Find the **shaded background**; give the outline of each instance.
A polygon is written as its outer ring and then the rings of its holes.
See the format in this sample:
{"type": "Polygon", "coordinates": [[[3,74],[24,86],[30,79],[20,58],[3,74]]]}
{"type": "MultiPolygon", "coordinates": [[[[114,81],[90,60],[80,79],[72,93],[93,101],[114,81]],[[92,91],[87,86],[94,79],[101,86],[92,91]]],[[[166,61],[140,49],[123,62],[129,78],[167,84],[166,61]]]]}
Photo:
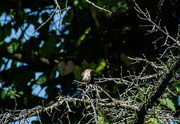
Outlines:
{"type": "MultiPolygon", "coordinates": [[[[142,68],[141,64],[134,65],[127,57],[140,57],[144,54],[148,59],[153,61],[165,48],[160,46],[164,43],[164,38],[153,44],[151,43],[164,34],[159,33],[153,34],[146,34],[147,27],[141,27],[138,25],[148,25],[149,23],[138,18],[137,13],[134,8],[134,4],[132,0],[96,0],[92,1],[97,5],[111,11],[112,14],[99,10],[89,4],[84,0],[69,0],[67,10],[62,12],[63,16],[63,20],[60,29],[58,26],[60,17],[58,11],[55,16],[41,28],[37,32],[33,33],[40,25],[47,20],[56,7],[54,1],[44,0],[33,1],[31,0],[7,0],[5,1],[0,1],[0,13],[1,17],[0,24],[1,25],[0,32],[0,64],[1,68],[0,73],[1,85],[0,92],[1,96],[0,103],[0,107],[3,111],[6,108],[11,109],[15,109],[15,97],[18,104],[16,109],[30,108],[38,105],[42,105],[42,100],[45,106],[52,104],[58,94],[71,96],[77,92],[77,85],[72,83],[74,79],[79,81],[80,75],[86,68],[91,68],[95,70],[92,73],[94,77],[101,77],[102,73],[106,78],[110,75],[113,77],[120,77],[122,66],[122,72],[123,76],[128,75],[127,70],[139,72],[142,68]],[[43,99],[39,94],[42,89],[46,91],[43,99]],[[37,87],[41,87],[37,94],[33,94],[33,90],[37,87]],[[13,34],[17,36],[15,38],[9,37],[13,34]]],[[[176,36],[178,24],[180,20],[180,8],[179,10],[180,1],[172,0],[164,1],[162,5],[160,1],[154,0],[137,0],[137,2],[141,8],[147,8],[151,15],[153,21],[157,17],[162,20],[160,25],[166,26],[171,36],[176,36]]],[[[123,93],[124,86],[115,84],[111,82],[100,85],[106,85],[106,90],[110,91],[116,98],[117,90],[123,93]]],[[[76,123],[76,119],[82,117],[81,112],[75,116],[72,113],[71,117],[76,123]]],[[[66,2],[58,1],[62,9],[66,8],[66,2]]],[[[147,74],[151,74],[153,69],[149,68],[147,70],[147,74]]],[[[44,117],[42,120],[48,123],[49,119],[44,117]]],[[[74,108],[76,112],[81,108],[74,108]]]]}

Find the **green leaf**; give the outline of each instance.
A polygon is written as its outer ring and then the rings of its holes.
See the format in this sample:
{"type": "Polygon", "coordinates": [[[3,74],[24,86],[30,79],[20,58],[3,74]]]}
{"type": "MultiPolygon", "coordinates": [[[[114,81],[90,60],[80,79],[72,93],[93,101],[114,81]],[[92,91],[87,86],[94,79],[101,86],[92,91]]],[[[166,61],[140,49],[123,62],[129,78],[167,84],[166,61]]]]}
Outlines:
{"type": "Polygon", "coordinates": [[[19,95],[23,95],[24,93],[24,91],[19,91],[18,93],[19,95]]]}
{"type": "Polygon", "coordinates": [[[26,66],[22,66],[18,67],[13,70],[11,70],[11,74],[9,75],[9,79],[7,80],[13,82],[14,86],[16,87],[18,91],[24,90],[24,87],[26,87],[28,82],[35,78],[35,74],[33,70],[31,70],[26,66]]]}
{"type": "Polygon", "coordinates": [[[15,91],[14,91],[11,89],[10,89],[7,94],[10,99],[13,99],[15,96],[15,91]]]}
{"type": "Polygon", "coordinates": [[[38,85],[44,84],[47,80],[46,75],[41,75],[36,82],[36,84],[40,84],[38,85]]]}
{"type": "Polygon", "coordinates": [[[75,80],[80,80],[81,76],[81,67],[80,67],[76,65],[75,66],[74,72],[75,80]]]}
{"type": "Polygon", "coordinates": [[[4,101],[7,95],[7,91],[5,90],[4,89],[1,93],[1,97],[4,101]]]}
{"type": "Polygon", "coordinates": [[[127,67],[133,70],[135,70],[134,64],[133,63],[132,65],[133,61],[129,59],[127,55],[123,53],[121,53],[120,58],[121,56],[121,60],[125,63],[127,67]]]}
{"type": "Polygon", "coordinates": [[[98,117],[98,119],[97,124],[109,124],[109,122],[105,122],[104,120],[105,120],[103,116],[102,116],[98,117]]]}
{"type": "Polygon", "coordinates": [[[104,70],[104,69],[106,65],[106,63],[104,59],[100,59],[99,58],[98,63],[95,70],[94,69],[94,73],[96,73],[96,75],[101,75],[103,70],[104,70]]]}
{"type": "Polygon", "coordinates": [[[4,33],[4,37],[10,36],[12,31],[12,25],[10,23],[6,25],[6,28],[4,28],[4,32],[2,33],[4,33]]]}
{"type": "Polygon", "coordinates": [[[13,99],[15,95],[15,93],[17,91],[13,91],[11,88],[10,90],[6,91],[8,90],[3,90],[1,93],[1,97],[4,101],[6,98],[13,99]]]}
{"type": "Polygon", "coordinates": [[[43,57],[45,56],[46,57],[50,57],[54,52],[56,48],[55,44],[56,44],[57,39],[55,35],[53,33],[49,38],[49,39],[45,41],[41,49],[41,53],[43,57]]]}
{"type": "Polygon", "coordinates": [[[90,69],[94,69],[96,65],[94,62],[88,63],[88,62],[84,60],[81,64],[82,66],[83,71],[88,68],[90,69]]]}
{"type": "Polygon", "coordinates": [[[180,85],[178,84],[174,86],[177,92],[180,93],[180,85]]]}
{"type": "Polygon", "coordinates": [[[27,105],[28,103],[28,98],[26,97],[24,97],[24,105],[27,105]]]}
{"type": "Polygon", "coordinates": [[[78,47],[82,42],[85,38],[87,33],[88,35],[91,29],[90,27],[86,29],[83,35],[81,35],[77,42],[76,47],[78,47]]]}
{"type": "Polygon", "coordinates": [[[78,6],[79,2],[78,0],[74,0],[73,3],[73,4],[75,7],[78,6]]]}
{"type": "Polygon", "coordinates": [[[0,41],[0,46],[4,44],[4,41],[0,41]]]}
{"type": "Polygon", "coordinates": [[[87,3],[85,0],[80,0],[82,1],[78,0],[74,0],[73,2],[73,6],[76,8],[78,8],[82,10],[83,8],[87,7],[88,4],[87,3]]]}
{"type": "Polygon", "coordinates": [[[11,54],[18,49],[19,45],[19,42],[12,42],[14,43],[9,43],[11,44],[7,47],[7,51],[11,54]]]}
{"type": "Polygon", "coordinates": [[[174,111],[176,111],[175,105],[173,101],[171,99],[167,98],[165,99],[158,99],[162,104],[166,106],[170,109],[174,111]]]}
{"type": "Polygon", "coordinates": [[[14,18],[16,14],[16,10],[14,9],[10,9],[10,15],[13,20],[14,20],[14,18]]]}
{"type": "Polygon", "coordinates": [[[151,124],[162,124],[161,120],[159,120],[156,118],[150,118],[151,123],[149,124],[153,123],[151,124]]]}

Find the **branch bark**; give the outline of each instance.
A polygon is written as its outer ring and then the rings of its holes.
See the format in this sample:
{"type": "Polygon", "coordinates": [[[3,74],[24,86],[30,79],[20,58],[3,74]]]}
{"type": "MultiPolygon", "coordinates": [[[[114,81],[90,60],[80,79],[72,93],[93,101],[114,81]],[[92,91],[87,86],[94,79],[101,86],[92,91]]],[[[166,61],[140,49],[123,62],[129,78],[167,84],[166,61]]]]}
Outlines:
{"type": "Polygon", "coordinates": [[[147,102],[146,102],[141,106],[140,111],[137,111],[137,118],[136,123],[141,124],[143,124],[144,123],[145,115],[147,115],[147,113],[148,109],[152,107],[154,102],[162,95],[171,79],[173,75],[173,72],[176,72],[180,65],[179,60],[175,62],[174,63],[166,74],[166,75],[163,76],[164,79],[159,78],[160,85],[159,85],[158,89],[157,89],[153,92],[152,93],[151,97],[148,98],[147,102]]]}

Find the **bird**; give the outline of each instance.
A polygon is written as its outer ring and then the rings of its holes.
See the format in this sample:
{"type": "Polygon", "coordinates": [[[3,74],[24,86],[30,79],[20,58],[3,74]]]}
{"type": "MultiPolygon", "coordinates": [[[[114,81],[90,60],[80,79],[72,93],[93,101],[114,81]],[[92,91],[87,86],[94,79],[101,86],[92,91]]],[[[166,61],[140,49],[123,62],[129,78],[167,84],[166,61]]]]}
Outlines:
{"type": "Polygon", "coordinates": [[[94,69],[86,69],[81,75],[81,80],[82,82],[89,83],[91,79],[91,71],[94,69]]]}

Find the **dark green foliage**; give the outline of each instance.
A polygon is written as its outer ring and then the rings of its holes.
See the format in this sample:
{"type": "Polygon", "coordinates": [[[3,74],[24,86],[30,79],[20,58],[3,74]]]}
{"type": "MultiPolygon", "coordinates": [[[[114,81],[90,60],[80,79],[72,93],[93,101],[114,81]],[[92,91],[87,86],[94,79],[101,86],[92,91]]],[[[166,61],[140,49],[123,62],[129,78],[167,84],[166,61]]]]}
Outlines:
{"type": "MultiPolygon", "coordinates": [[[[76,93],[77,85],[72,83],[74,79],[78,80],[80,79],[80,75],[86,68],[90,68],[94,69],[93,76],[97,77],[103,74],[108,77],[110,75],[113,77],[120,77],[121,70],[120,67],[123,67],[122,75],[128,75],[127,70],[139,72],[142,68],[142,64],[135,65],[131,64],[131,61],[127,59],[127,56],[134,57],[142,56],[144,53],[148,59],[154,59],[165,49],[161,46],[164,41],[159,40],[156,44],[157,50],[152,42],[163,35],[161,33],[145,35],[147,29],[138,26],[140,25],[149,23],[141,20],[137,17],[137,13],[134,9],[134,4],[132,0],[121,1],[117,0],[100,0],[92,1],[97,5],[103,7],[108,10],[113,11],[111,15],[96,8],[85,2],[85,0],[69,0],[68,3],[69,10],[63,19],[60,32],[58,32],[59,27],[56,27],[56,30],[52,30],[52,26],[55,26],[56,22],[52,19],[32,35],[33,31],[27,35],[26,30],[32,24],[36,29],[41,25],[38,21],[40,17],[44,23],[48,19],[51,13],[45,12],[45,10],[51,11],[56,8],[53,0],[9,0],[0,2],[0,15],[5,14],[10,17],[9,21],[4,19],[0,21],[1,26],[0,31],[0,64],[1,70],[0,75],[1,83],[0,94],[1,98],[0,103],[0,108],[4,109],[9,108],[14,109],[14,103],[13,98],[17,96],[18,109],[29,108],[42,103],[42,98],[32,94],[34,84],[38,85],[42,88],[47,87],[46,91],[47,99],[44,99],[47,107],[52,99],[54,101],[59,92],[62,95],[72,95],[76,93]],[[68,63],[68,61],[72,61],[74,67],[66,74],[60,73],[58,77],[55,75],[60,68],[58,64],[61,62],[68,63]],[[5,42],[5,38],[11,35],[13,28],[16,32],[21,29],[20,37],[16,39],[14,37],[9,43],[5,42]],[[35,72],[42,72],[43,74],[37,79],[35,79],[35,72]],[[30,9],[30,12],[26,12],[25,9],[30,9]],[[18,62],[22,62],[20,66],[17,65],[18,62]],[[24,28],[23,28],[24,24],[28,25],[24,28]],[[56,86],[60,84],[60,88],[56,86]],[[9,64],[7,63],[13,61],[9,64]]],[[[176,34],[180,16],[180,8],[179,10],[180,1],[173,2],[175,3],[165,1],[162,7],[160,9],[158,0],[138,0],[137,3],[143,8],[147,8],[152,16],[153,20],[155,20],[157,15],[162,21],[162,25],[166,26],[169,32],[173,36],[177,35],[176,34]]],[[[115,95],[117,89],[123,92],[124,86],[112,84],[107,84],[107,90],[111,91],[115,95]]],[[[179,82],[176,82],[175,88],[177,92],[180,92],[179,82]]],[[[63,10],[65,7],[65,2],[58,1],[63,10]]],[[[170,109],[175,110],[177,103],[174,103],[176,105],[168,106],[170,109]]],[[[152,74],[152,68],[147,68],[147,73],[152,74]]],[[[76,118],[72,113],[71,117],[74,122],[77,122],[76,118]]],[[[45,116],[42,120],[45,122],[50,119],[45,116]]],[[[167,101],[173,104],[173,102],[170,97],[167,101]]],[[[78,112],[78,108],[74,108],[74,111],[78,112]]],[[[164,99],[158,100],[163,103],[164,99]]],[[[80,119],[81,112],[77,118],[80,119]]]]}

